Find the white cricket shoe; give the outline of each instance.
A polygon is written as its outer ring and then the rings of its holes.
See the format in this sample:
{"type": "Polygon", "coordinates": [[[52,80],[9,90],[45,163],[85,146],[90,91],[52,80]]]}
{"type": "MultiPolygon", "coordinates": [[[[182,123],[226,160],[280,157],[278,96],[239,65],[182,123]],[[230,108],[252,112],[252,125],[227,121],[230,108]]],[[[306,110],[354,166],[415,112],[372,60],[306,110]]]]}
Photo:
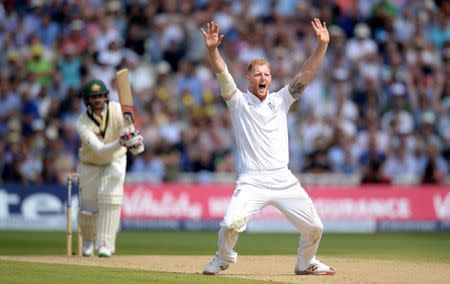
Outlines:
{"type": "Polygon", "coordinates": [[[208,264],[207,264],[203,270],[203,274],[208,275],[217,275],[221,270],[225,270],[229,267],[229,263],[223,260],[217,256],[215,256],[212,261],[208,264]]]}
{"type": "Polygon", "coordinates": [[[336,272],[333,268],[326,265],[317,260],[317,261],[311,264],[308,268],[304,270],[299,270],[296,266],[295,270],[295,274],[300,275],[334,275],[336,272]]]}
{"type": "Polygon", "coordinates": [[[85,240],[83,240],[82,251],[82,255],[86,257],[88,257],[92,255],[94,251],[94,245],[93,241],[85,240]]]}
{"type": "Polygon", "coordinates": [[[111,252],[107,247],[103,246],[99,249],[98,254],[98,256],[101,257],[111,257],[112,253],[111,252]]]}

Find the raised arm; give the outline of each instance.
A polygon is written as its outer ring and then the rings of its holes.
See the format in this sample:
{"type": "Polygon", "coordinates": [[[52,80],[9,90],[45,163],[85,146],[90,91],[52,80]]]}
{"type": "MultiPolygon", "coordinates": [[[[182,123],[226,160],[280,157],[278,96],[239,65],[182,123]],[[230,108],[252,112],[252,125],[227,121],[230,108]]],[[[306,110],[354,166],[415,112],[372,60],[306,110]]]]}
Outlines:
{"type": "Polygon", "coordinates": [[[205,43],[208,50],[208,54],[211,67],[214,73],[220,73],[224,72],[227,67],[225,62],[219,52],[218,47],[221,43],[224,36],[219,34],[219,29],[218,25],[213,22],[207,22],[207,32],[202,28],[201,30],[204,36],[205,43]]]}
{"type": "Polygon", "coordinates": [[[297,99],[303,94],[304,90],[309,82],[313,77],[319,68],[322,62],[326,52],[329,41],[329,35],[325,21],[322,26],[322,24],[318,18],[314,18],[311,24],[318,40],[318,45],[316,49],[312,55],[305,61],[301,68],[299,72],[292,81],[289,86],[289,91],[292,96],[297,99]]]}
{"type": "Polygon", "coordinates": [[[220,83],[221,93],[225,100],[230,100],[233,96],[236,91],[237,91],[237,87],[233,79],[228,71],[227,66],[218,49],[218,47],[222,41],[223,35],[219,35],[219,29],[218,25],[213,22],[207,23],[207,28],[206,32],[203,28],[201,30],[204,36],[205,43],[208,50],[208,55],[212,70],[216,75],[220,83]]]}

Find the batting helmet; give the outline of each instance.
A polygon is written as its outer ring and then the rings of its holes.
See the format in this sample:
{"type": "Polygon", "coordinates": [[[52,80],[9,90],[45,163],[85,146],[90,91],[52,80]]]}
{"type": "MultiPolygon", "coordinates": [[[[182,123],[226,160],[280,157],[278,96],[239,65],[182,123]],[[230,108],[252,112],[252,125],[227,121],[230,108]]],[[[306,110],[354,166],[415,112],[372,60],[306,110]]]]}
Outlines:
{"type": "Polygon", "coordinates": [[[109,91],[105,84],[101,81],[95,79],[88,82],[83,89],[82,94],[83,100],[86,106],[87,104],[88,106],[88,97],[90,96],[104,94],[109,94],[109,91]]]}

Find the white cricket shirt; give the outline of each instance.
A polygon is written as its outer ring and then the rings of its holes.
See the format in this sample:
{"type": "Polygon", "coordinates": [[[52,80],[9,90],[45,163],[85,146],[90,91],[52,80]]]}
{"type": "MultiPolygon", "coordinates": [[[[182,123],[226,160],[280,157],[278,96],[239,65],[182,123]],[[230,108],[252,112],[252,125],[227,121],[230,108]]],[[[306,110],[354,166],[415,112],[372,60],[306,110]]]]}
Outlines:
{"type": "Polygon", "coordinates": [[[269,93],[264,101],[261,101],[249,91],[245,93],[237,90],[232,99],[226,102],[230,111],[240,162],[240,168],[237,170],[241,173],[253,171],[263,171],[286,168],[289,162],[288,132],[287,127],[287,114],[291,105],[295,100],[288,91],[288,85],[277,92],[269,93]]]}

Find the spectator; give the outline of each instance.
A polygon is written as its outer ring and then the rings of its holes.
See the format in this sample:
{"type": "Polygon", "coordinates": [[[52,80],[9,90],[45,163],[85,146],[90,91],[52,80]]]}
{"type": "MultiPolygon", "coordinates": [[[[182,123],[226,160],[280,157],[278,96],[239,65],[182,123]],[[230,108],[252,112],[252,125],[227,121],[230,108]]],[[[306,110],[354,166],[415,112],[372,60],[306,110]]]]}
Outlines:
{"type": "Polygon", "coordinates": [[[152,149],[150,145],[147,145],[144,153],[136,157],[131,167],[130,172],[131,174],[150,175],[151,177],[151,181],[155,182],[160,183],[164,181],[165,173],[165,167],[162,161],[156,156],[152,149]]]}
{"type": "Polygon", "coordinates": [[[42,182],[42,171],[43,169],[41,153],[39,152],[32,151],[26,148],[24,150],[25,155],[24,159],[19,168],[21,175],[23,183],[28,184],[30,183],[34,184],[38,184],[42,182]]]}
{"type": "Polygon", "coordinates": [[[217,172],[220,173],[234,173],[236,168],[235,159],[232,152],[230,151],[228,151],[223,154],[222,158],[218,161],[217,166],[217,172]]]}
{"type": "Polygon", "coordinates": [[[42,182],[46,184],[58,184],[59,182],[56,172],[55,168],[55,164],[56,156],[54,155],[45,155],[43,159],[42,172],[42,182]]]}
{"type": "Polygon", "coordinates": [[[27,61],[26,66],[27,71],[33,76],[42,87],[49,87],[52,83],[52,73],[54,69],[53,63],[48,59],[43,57],[43,46],[39,43],[34,43],[30,48],[30,52],[31,58],[27,61]]]}
{"type": "MultiPolygon", "coordinates": [[[[203,23],[212,20],[219,23],[226,38],[222,50],[231,74],[245,74],[246,58],[258,55],[273,63],[272,87],[285,85],[294,67],[301,65],[314,45],[313,34],[305,28],[311,14],[327,18],[332,43],[328,49],[324,66],[309,84],[303,96],[288,115],[288,121],[292,170],[299,172],[350,172],[362,175],[363,182],[385,182],[384,175],[397,183],[398,169],[405,162],[388,146],[399,139],[406,150],[404,159],[414,161],[417,167],[413,170],[405,163],[407,171],[425,177],[424,182],[445,182],[445,178],[437,178],[450,167],[449,103],[450,91],[450,56],[449,15],[444,1],[302,1],[253,0],[249,1],[122,1],[112,0],[102,6],[99,1],[27,1],[12,1],[0,5],[0,97],[0,141],[4,154],[2,175],[10,181],[47,182],[61,182],[61,173],[49,166],[48,152],[55,159],[59,155],[70,162],[60,167],[72,167],[77,141],[70,131],[75,117],[84,107],[79,98],[80,86],[90,77],[99,77],[111,88],[111,100],[118,100],[113,79],[118,67],[127,67],[130,71],[132,87],[141,125],[140,130],[165,168],[164,180],[175,180],[180,173],[203,169],[215,172],[234,172],[234,152],[230,121],[219,93],[218,84],[209,68],[200,29],[203,23]],[[352,138],[343,138],[334,130],[343,120],[353,134],[352,138]],[[27,145],[19,151],[13,143],[27,145]],[[40,172],[40,177],[29,173],[40,172]]],[[[246,76],[235,76],[236,84],[244,89],[246,76]]],[[[211,179],[209,173],[201,177],[204,182],[211,179]]]]}
{"type": "Polygon", "coordinates": [[[61,44],[60,49],[60,53],[68,48],[73,48],[75,54],[87,54],[90,48],[90,39],[86,36],[85,31],[85,24],[82,20],[78,19],[70,23],[68,33],[63,35],[61,44]]]}
{"type": "Polygon", "coordinates": [[[5,182],[16,183],[26,183],[26,181],[22,174],[21,167],[23,160],[19,157],[15,157],[14,159],[7,163],[6,162],[4,170],[2,173],[2,178],[5,182]]]}
{"type": "Polygon", "coordinates": [[[450,164],[450,97],[446,97],[442,102],[442,114],[439,119],[437,126],[438,133],[443,140],[443,149],[442,153],[448,164],[449,166],[450,164]]]}
{"type": "Polygon", "coordinates": [[[346,54],[349,59],[354,63],[358,63],[365,60],[372,55],[376,54],[377,50],[377,46],[375,42],[371,37],[371,32],[370,27],[366,24],[361,22],[356,25],[354,31],[354,38],[350,39],[347,43],[346,50],[346,54]]]}
{"type": "Polygon", "coordinates": [[[5,144],[1,139],[0,142],[0,156],[3,157],[0,161],[0,184],[3,183],[5,171],[6,159],[5,160],[6,154],[6,148],[5,144]]]}
{"type": "Polygon", "coordinates": [[[203,103],[203,94],[201,82],[195,73],[195,67],[192,61],[186,60],[181,60],[179,64],[178,73],[176,80],[176,86],[179,98],[185,100],[189,97],[193,102],[194,105],[199,106],[203,103]]]}
{"type": "Polygon", "coordinates": [[[393,90],[394,94],[391,98],[392,102],[392,108],[382,115],[381,120],[381,127],[385,130],[389,129],[390,125],[395,122],[395,127],[394,131],[399,132],[406,132],[411,133],[414,127],[414,121],[413,117],[410,112],[406,110],[404,92],[403,87],[398,86],[400,90],[393,90]]]}
{"type": "Polygon", "coordinates": [[[307,156],[305,160],[304,167],[302,171],[306,173],[327,173],[331,172],[332,168],[329,161],[327,154],[328,143],[329,143],[328,138],[322,135],[317,136],[314,142],[315,147],[313,149],[307,156]]]}
{"type": "MultiPolygon", "coordinates": [[[[22,123],[22,132],[24,136],[28,136],[32,134],[34,125],[36,125],[36,123],[40,123],[41,118],[39,110],[39,104],[35,97],[36,94],[31,93],[36,91],[30,86],[26,86],[23,92],[22,97],[21,107],[22,123]]],[[[39,87],[36,89],[40,89],[39,87]]]]}
{"type": "Polygon", "coordinates": [[[376,128],[371,128],[367,135],[367,149],[363,150],[359,158],[359,161],[362,167],[361,180],[362,183],[383,183],[388,181],[384,175],[382,171],[382,165],[384,164],[386,157],[385,153],[380,146],[378,133],[376,132],[376,128]]]}
{"type": "Polygon", "coordinates": [[[36,32],[38,36],[44,45],[48,48],[52,48],[55,44],[58,36],[60,32],[60,28],[59,26],[52,18],[51,12],[47,10],[48,11],[43,11],[43,12],[40,17],[40,21],[39,24],[36,29],[36,32]]]}
{"type": "Polygon", "coordinates": [[[419,170],[421,178],[421,183],[428,184],[439,184],[443,183],[444,179],[448,173],[448,168],[447,164],[442,155],[439,154],[439,146],[433,143],[425,145],[425,153],[419,159],[419,170]]]}
{"type": "Polygon", "coordinates": [[[336,140],[334,144],[333,144],[328,151],[328,160],[330,165],[333,172],[344,174],[346,175],[356,173],[359,171],[359,165],[357,157],[359,153],[356,153],[357,149],[354,145],[354,137],[356,130],[353,124],[347,121],[342,123],[337,128],[334,135],[336,140]]]}
{"type": "Polygon", "coordinates": [[[13,86],[17,86],[15,76],[11,76],[11,79],[6,78],[6,76],[0,76],[0,133],[2,136],[6,134],[8,121],[14,113],[20,110],[21,104],[19,94],[15,92],[13,86]]]}
{"type": "Polygon", "coordinates": [[[391,150],[387,156],[385,164],[383,166],[383,176],[393,184],[410,184],[419,182],[418,177],[420,177],[418,166],[418,162],[411,150],[410,150],[401,143],[400,139],[397,139],[392,142],[393,144],[391,150]]]}
{"type": "Polygon", "coordinates": [[[59,61],[58,68],[62,76],[61,87],[65,89],[71,88],[78,89],[80,88],[82,79],[81,77],[82,63],[80,56],[76,52],[76,47],[73,45],[67,45],[62,52],[62,56],[59,61]]]}

